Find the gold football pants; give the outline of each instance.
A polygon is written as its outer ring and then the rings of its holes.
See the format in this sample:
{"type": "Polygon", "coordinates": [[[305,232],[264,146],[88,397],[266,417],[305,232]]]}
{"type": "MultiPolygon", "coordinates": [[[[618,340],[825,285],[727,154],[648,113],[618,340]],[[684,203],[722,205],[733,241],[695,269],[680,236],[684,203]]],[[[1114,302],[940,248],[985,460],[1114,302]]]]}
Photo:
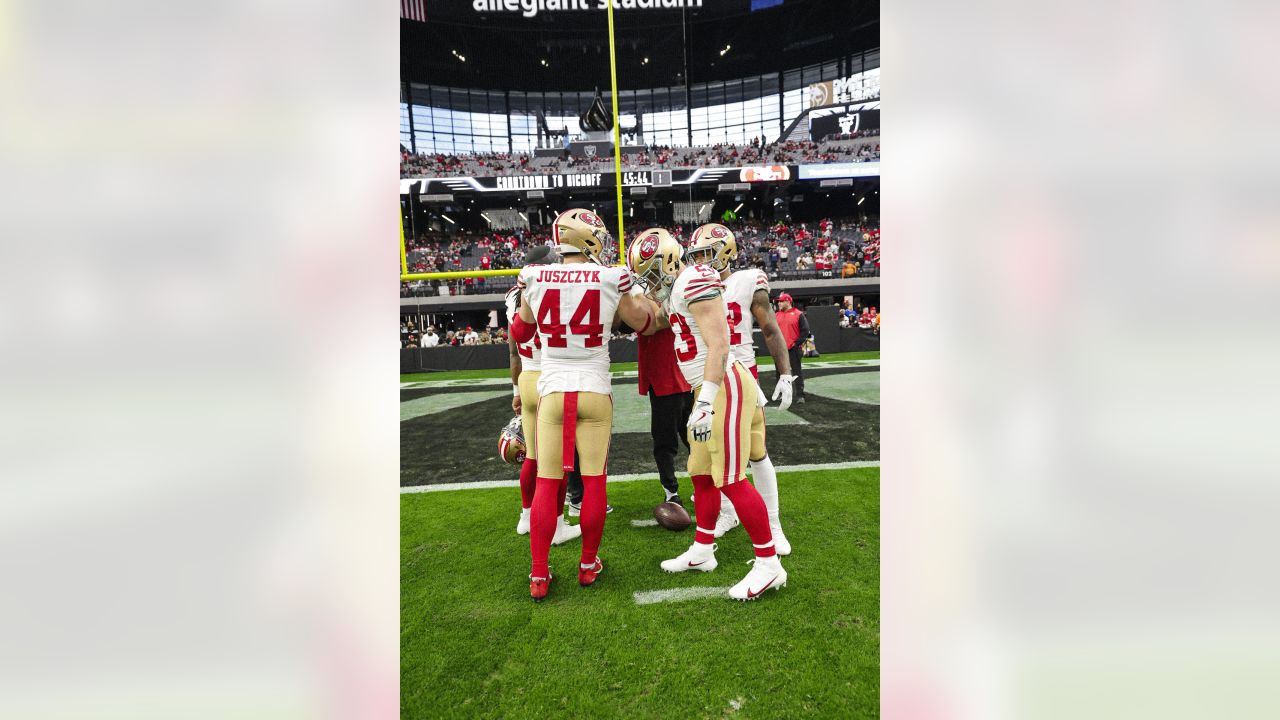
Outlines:
{"type": "MultiPolygon", "coordinates": [[[[758,459],[764,457],[764,424],[763,413],[757,404],[758,393],[755,379],[741,363],[735,361],[726,372],[715,401],[711,435],[707,442],[696,442],[689,432],[690,448],[688,471],[690,475],[710,475],[716,486],[720,487],[744,479],[749,454],[758,459]]],[[[694,390],[696,397],[700,387],[694,390]]]]}
{"type": "Polygon", "coordinates": [[[585,477],[605,474],[609,446],[613,408],[611,395],[591,392],[556,392],[542,396],[537,406],[538,477],[560,478],[573,469],[575,446],[578,456],[581,474],[585,477]]]}

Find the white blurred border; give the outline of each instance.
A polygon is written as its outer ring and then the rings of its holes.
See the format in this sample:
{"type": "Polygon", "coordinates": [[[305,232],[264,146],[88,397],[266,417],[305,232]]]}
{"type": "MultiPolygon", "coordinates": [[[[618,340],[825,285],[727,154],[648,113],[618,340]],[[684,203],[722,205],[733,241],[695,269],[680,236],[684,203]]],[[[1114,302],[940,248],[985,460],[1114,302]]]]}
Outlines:
{"type": "Polygon", "coordinates": [[[0,338],[4,390],[0,407],[0,717],[394,717],[398,715],[398,445],[395,263],[397,160],[392,144],[397,127],[398,21],[395,3],[278,2],[168,3],[40,3],[29,0],[0,5],[0,72],[6,91],[0,115],[0,176],[4,195],[0,338]]]}
{"type": "Polygon", "coordinates": [[[1273,36],[1280,11],[1274,4],[1172,5],[1158,3],[952,4],[909,2],[883,5],[883,121],[890,134],[883,158],[884,308],[887,313],[882,370],[882,705],[885,718],[1275,717],[1280,710],[1273,682],[1279,668],[1274,516],[1278,498],[1276,303],[1280,288],[1280,204],[1276,204],[1277,51],[1273,36]]]}

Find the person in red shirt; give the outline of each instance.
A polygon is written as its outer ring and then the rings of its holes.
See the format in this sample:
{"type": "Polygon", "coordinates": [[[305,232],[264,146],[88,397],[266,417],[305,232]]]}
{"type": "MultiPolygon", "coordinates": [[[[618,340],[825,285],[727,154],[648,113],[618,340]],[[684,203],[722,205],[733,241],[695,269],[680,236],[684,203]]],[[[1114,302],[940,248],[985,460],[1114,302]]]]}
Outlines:
{"type": "Polygon", "coordinates": [[[638,390],[640,395],[648,395],[651,409],[651,431],[654,458],[658,468],[659,478],[666,495],[665,501],[682,504],[675,469],[675,459],[680,441],[688,448],[688,439],[685,431],[693,403],[693,395],[676,362],[673,333],[668,327],[650,335],[637,335],[638,351],[638,390]]]}
{"type": "Polygon", "coordinates": [[[778,296],[778,307],[776,318],[788,351],[791,370],[795,378],[793,383],[794,403],[805,403],[804,386],[801,357],[803,342],[811,336],[810,328],[803,312],[793,306],[791,296],[785,292],[778,296]]]}
{"type": "Polygon", "coordinates": [[[491,259],[487,253],[482,255],[480,259],[480,266],[482,270],[486,270],[490,269],[491,259]]]}

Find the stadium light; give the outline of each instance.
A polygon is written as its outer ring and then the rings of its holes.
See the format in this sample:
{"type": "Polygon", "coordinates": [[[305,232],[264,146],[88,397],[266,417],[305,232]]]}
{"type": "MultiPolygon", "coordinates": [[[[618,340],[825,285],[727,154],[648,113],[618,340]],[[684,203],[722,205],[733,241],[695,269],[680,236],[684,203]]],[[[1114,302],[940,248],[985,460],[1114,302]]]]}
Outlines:
{"type": "Polygon", "coordinates": [[[482,213],[481,212],[480,216],[492,225],[492,221],[486,214],[482,213]]]}
{"type": "Polygon", "coordinates": [[[522,212],[517,213],[527,222],[529,222],[529,220],[526,214],[522,212]]]}
{"type": "Polygon", "coordinates": [[[860,198],[857,204],[858,205],[862,205],[865,200],[865,196],[864,196],[860,198]]]}
{"type": "Polygon", "coordinates": [[[445,220],[452,224],[456,224],[456,222],[447,216],[442,214],[441,217],[445,220]]]}
{"type": "Polygon", "coordinates": [[[739,203],[739,204],[733,211],[735,214],[740,210],[744,203],[739,203]]]}
{"type": "Polygon", "coordinates": [[[545,59],[541,59],[541,65],[545,67],[549,66],[548,61],[545,59]]]}
{"type": "Polygon", "coordinates": [[[731,48],[731,47],[732,46],[727,44],[719,53],[720,56],[724,56],[731,48]]]}
{"type": "Polygon", "coordinates": [[[642,65],[644,65],[648,63],[649,62],[649,58],[648,57],[644,57],[642,60],[642,65]]]}

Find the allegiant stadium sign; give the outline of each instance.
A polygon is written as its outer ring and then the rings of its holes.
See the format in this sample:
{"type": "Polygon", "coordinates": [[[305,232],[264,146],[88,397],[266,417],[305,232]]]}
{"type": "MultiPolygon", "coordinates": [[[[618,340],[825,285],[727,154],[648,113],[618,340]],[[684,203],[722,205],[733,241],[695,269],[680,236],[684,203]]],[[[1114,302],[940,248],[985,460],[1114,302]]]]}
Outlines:
{"type": "MultiPolygon", "coordinates": [[[[475,11],[479,13],[521,13],[523,17],[530,18],[537,16],[540,12],[606,10],[610,0],[474,0],[472,4],[475,11]]],[[[612,5],[615,10],[698,8],[703,6],[702,0],[612,0],[612,5]]]]}

